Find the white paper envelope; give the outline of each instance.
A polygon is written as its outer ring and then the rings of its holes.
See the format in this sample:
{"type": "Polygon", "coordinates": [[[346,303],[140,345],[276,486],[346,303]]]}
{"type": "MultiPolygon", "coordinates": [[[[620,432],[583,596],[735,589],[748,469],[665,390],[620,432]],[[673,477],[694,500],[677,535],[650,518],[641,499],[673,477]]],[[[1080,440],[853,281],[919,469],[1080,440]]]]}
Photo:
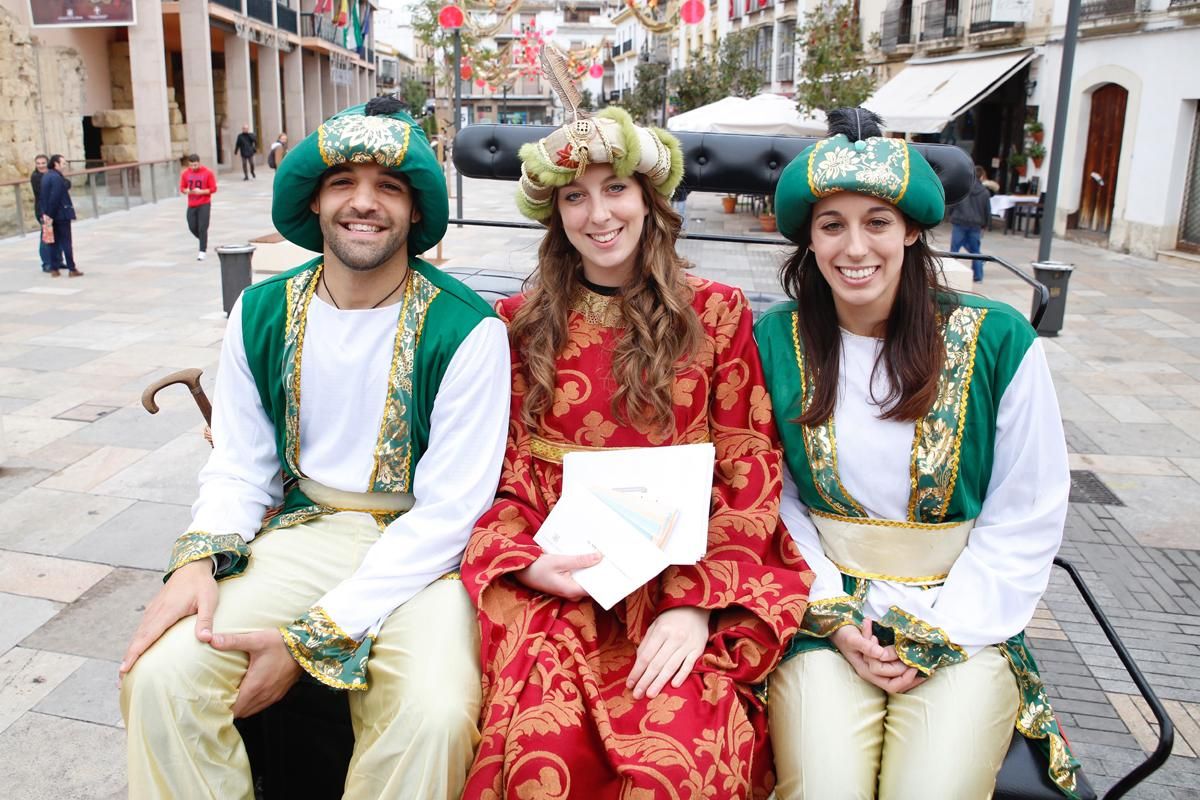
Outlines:
{"type": "Polygon", "coordinates": [[[669,565],[667,557],[649,538],[632,526],[591,491],[578,489],[563,493],[533,539],[547,552],[561,554],[580,554],[599,551],[605,559],[596,566],[575,572],[573,576],[588,593],[606,610],[654,577],[669,565]]]}
{"type": "Polygon", "coordinates": [[[706,554],[715,453],[715,448],[710,442],[701,444],[568,453],[563,460],[563,492],[582,487],[613,491],[641,491],[680,512],[675,529],[664,549],[670,564],[694,564],[706,554]]]}

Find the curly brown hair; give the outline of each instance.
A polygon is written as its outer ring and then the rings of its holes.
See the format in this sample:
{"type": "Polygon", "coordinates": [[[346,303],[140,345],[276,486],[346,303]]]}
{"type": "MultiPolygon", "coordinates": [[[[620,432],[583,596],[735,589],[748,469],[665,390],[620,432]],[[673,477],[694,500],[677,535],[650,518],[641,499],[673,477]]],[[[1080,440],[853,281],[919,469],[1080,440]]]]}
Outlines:
{"type": "MultiPolygon", "coordinates": [[[[673,382],[677,371],[691,362],[702,341],[701,323],[691,304],[694,294],[684,271],[691,265],[674,250],[683,221],[641,174],[634,174],[648,209],[634,269],[618,298],[624,327],[613,354],[613,377],[617,386],[612,397],[612,410],[618,422],[665,434],[674,425],[673,382]]],[[[539,247],[538,266],[527,282],[526,298],[510,323],[509,335],[518,353],[527,388],[521,411],[522,422],[530,432],[537,431],[539,418],[552,406],[557,380],[557,358],[568,342],[568,315],[581,288],[582,259],[566,235],[555,196],[546,234],[539,247]]]]}

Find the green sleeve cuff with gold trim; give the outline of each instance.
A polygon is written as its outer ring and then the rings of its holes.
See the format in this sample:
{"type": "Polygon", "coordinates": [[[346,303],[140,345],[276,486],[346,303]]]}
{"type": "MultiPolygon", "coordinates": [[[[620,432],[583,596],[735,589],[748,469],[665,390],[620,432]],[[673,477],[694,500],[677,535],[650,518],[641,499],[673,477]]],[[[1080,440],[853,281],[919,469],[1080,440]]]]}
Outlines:
{"type": "Polygon", "coordinates": [[[373,637],[367,636],[361,642],[352,638],[331,619],[325,610],[318,605],[292,624],[278,628],[288,649],[301,667],[320,682],[332,688],[363,692],[368,688],[366,670],[373,637]]]}
{"type": "Polygon", "coordinates": [[[812,602],[808,606],[801,625],[801,630],[808,635],[820,638],[827,638],[837,630],[848,625],[859,627],[863,625],[862,599],[854,596],[840,596],[812,602]]]}
{"type": "Polygon", "coordinates": [[[967,657],[964,649],[950,641],[945,631],[914,617],[896,606],[892,606],[879,623],[892,629],[895,635],[895,648],[900,659],[906,664],[917,669],[924,675],[929,676],[938,668],[965,661],[967,657]]]}
{"type": "Polygon", "coordinates": [[[191,562],[216,556],[219,567],[213,575],[218,579],[239,575],[246,569],[250,556],[250,550],[244,539],[238,534],[213,534],[202,531],[189,531],[178,538],[174,544],[169,564],[163,579],[165,582],[175,570],[191,562]]]}

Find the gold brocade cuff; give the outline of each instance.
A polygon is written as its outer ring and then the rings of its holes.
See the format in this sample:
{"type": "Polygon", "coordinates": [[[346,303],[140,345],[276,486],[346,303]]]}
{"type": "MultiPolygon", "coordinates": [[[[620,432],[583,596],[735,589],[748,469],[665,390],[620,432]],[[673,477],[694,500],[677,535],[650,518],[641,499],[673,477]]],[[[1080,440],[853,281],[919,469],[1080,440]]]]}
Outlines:
{"type": "Polygon", "coordinates": [[[219,567],[213,576],[218,579],[234,576],[243,572],[246,568],[250,555],[250,550],[244,539],[238,534],[214,534],[202,531],[188,531],[177,539],[173,547],[170,561],[163,579],[167,580],[176,569],[194,561],[216,556],[219,567]]]}
{"type": "Polygon", "coordinates": [[[808,635],[821,638],[827,638],[840,628],[849,625],[861,627],[863,623],[862,598],[847,595],[825,599],[809,603],[801,624],[801,630],[808,635]]]}
{"type": "Polygon", "coordinates": [[[965,661],[967,657],[964,649],[950,641],[945,631],[914,617],[896,606],[892,607],[879,623],[892,629],[895,635],[895,646],[897,654],[904,663],[919,670],[924,675],[929,676],[938,668],[965,661]]]}
{"type": "Polygon", "coordinates": [[[279,629],[285,643],[292,655],[303,669],[322,683],[333,688],[364,692],[368,688],[366,670],[373,637],[367,636],[361,642],[352,638],[331,619],[325,610],[317,606],[293,623],[279,629]]]}

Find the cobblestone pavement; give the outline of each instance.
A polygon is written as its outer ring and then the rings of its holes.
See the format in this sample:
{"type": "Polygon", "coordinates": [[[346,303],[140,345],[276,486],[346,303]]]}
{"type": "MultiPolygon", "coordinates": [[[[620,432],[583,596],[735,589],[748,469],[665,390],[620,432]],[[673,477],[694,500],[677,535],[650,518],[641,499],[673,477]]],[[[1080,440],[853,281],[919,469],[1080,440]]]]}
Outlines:
{"type": "MultiPolygon", "coordinates": [[[[137,403],[142,388],[153,378],[184,367],[201,367],[211,388],[223,330],[217,258],[197,263],[181,198],[76,225],[75,240],[82,279],[49,279],[38,271],[34,238],[0,240],[0,419],[6,459],[0,467],[0,753],[6,798],[101,798],[125,796],[124,741],[115,687],[116,666],[141,609],[156,590],[170,544],[188,522],[197,471],[206,456],[201,419],[184,390],[163,391],[158,416],[148,416],[137,403]]],[[[1044,340],[1055,377],[1074,469],[1089,471],[1115,495],[1106,503],[1073,502],[1062,554],[1078,566],[1176,722],[1176,746],[1170,762],[1130,796],[1145,798],[1200,798],[1200,621],[1200,541],[1195,524],[1200,507],[1200,272],[1058,241],[1053,255],[1075,265],[1063,335],[1044,340]]],[[[1106,788],[1152,748],[1156,731],[1151,716],[1064,574],[1057,573],[1029,632],[1065,728],[1094,784],[1106,788]]],[[[535,260],[536,232],[452,228],[442,251],[448,266],[486,266],[524,274],[535,260]]],[[[777,291],[778,247],[700,243],[681,245],[701,273],[761,292],[777,291]]],[[[270,183],[226,176],[214,201],[212,245],[241,242],[269,233],[270,183]]],[[[748,214],[723,215],[716,196],[692,194],[688,213],[691,230],[747,232],[758,225],[748,214]]],[[[466,216],[514,219],[511,185],[467,181],[466,216]]],[[[985,236],[985,249],[1026,266],[1036,253],[1036,240],[994,233],[985,236]]],[[[990,294],[1027,309],[1029,289],[991,265],[983,287],[990,294]]]]}

